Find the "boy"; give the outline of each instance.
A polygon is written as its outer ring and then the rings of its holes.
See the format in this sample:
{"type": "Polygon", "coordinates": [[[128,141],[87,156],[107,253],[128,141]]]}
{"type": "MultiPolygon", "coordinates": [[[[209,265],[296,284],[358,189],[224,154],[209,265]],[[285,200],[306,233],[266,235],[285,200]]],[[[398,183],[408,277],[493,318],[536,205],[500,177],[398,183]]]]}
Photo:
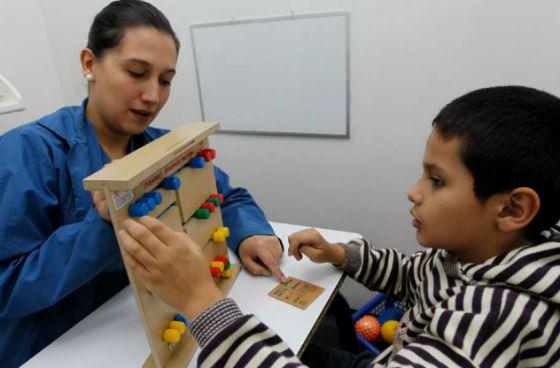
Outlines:
{"type": "MultiPolygon", "coordinates": [[[[418,242],[428,249],[406,258],[395,250],[375,249],[362,239],[341,245],[329,243],[313,228],[289,236],[289,254],[300,260],[303,254],[316,262],[331,262],[372,290],[379,290],[404,301],[410,307],[400,322],[395,343],[372,362],[370,366],[418,366],[475,367],[554,366],[560,358],[560,246],[556,224],[560,215],[560,99],[541,91],[524,87],[511,86],[480,89],[450,102],[435,118],[423,159],[423,174],[407,195],[413,206],[411,212],[418,242]]],[[[174,233],[152,218],[141,218],[139,222],[128,221],[120,235],[128,252],[126,259],[147,286],[193,321],[190,330],[203,349],[198,359],[201,365],[280,366],[301,364],[281,339],[253,316],[244,316],[231,299],[225,299],[213,285],[199,247],[184,234],[174,233]],[[198,296],[187,301],[181,300],[182,293],[198,296]],[[179,268],[185,262],[192,266],[179,268]]]]}

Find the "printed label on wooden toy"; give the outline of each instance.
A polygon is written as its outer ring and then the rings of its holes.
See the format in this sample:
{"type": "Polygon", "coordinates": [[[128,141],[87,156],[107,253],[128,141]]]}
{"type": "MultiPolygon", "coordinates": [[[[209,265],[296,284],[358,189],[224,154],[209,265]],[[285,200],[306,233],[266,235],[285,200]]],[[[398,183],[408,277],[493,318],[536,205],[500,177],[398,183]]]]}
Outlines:
{"type": "Polygon", "coordinates": [[[274,298],[299,308],[302,309],[306,309],[324,290],[324,288],[312,284],[293,277],[288,277],[288,281],[285,285],[281,283],[268,293],[268,295],[274,298]]]}
{"type": "Polygon", "coordinates": [[[112,195],[113,204],[114,204],[116,210],[118,210],[122,208],[133,199],[134,196],[132,191],[116,191],[111,193],[112,195]]]}
{"type": "Polygon", "coordinates": [[[186,150],[179,152],[176,157],[172,159],[172,160],[161,169],[153,174],[147,179],[142,183],[143,187],[146,191],[150,189],[157,183],[159,183],[166,176],[173,173],[186,164],[196,153],[190,148],[186,150]]]}

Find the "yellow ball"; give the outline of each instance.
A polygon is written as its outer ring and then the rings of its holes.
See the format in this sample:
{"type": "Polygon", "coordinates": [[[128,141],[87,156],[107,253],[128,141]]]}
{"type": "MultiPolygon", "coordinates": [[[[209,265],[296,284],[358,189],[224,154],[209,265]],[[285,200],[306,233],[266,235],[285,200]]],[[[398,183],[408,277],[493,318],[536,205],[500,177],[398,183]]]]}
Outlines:
{"type": "Polygon", "coordinates": [[[389,344],[392,344],[395,338],[397,330],[399,326],[399,322],[395,320],[389,320],[384,323],[381,328],[381,335],[383,340],[389,344]]]}

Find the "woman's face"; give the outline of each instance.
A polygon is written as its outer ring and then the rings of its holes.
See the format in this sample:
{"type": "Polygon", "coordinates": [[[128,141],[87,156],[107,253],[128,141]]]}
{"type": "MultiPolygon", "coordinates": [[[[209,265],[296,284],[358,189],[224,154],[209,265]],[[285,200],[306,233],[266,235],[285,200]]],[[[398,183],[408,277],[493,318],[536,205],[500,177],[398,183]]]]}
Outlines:
{"type": "Polygon", "coordinates": [[[107,134],[118,136],[130,136],[143,132],[155,118],[166,102],[170,94],[170,86],[175,73],[177,53],[175,44],[171,36],[152,27],[134,27],[126,30],[118,46],[107,50],[100,59],[94,57],[91,66],[92,81],[87,109],[87,114],[97,129],[101,129],[107,134]]]}

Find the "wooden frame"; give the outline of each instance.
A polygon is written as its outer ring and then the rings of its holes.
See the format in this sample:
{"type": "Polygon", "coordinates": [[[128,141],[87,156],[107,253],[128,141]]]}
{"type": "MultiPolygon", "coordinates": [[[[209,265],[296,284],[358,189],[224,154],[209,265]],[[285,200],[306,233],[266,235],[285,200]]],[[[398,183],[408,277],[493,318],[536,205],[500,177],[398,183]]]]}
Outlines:
{"type": "MultiPolygon", "coordinates": [[[[188,163],[204,149],[209,149],[208,136],[219,129],[219,122],[211,123],[188,123],[176,129],[120,159],[109,164],[99,171],[84,179],[84,188],[91,191],[102,191],[108,199],[108,206],[115,234],[121,229],[123,221],[130,217],[128,208],[149,192],[161,193],[161,203],[149,211],[149,215],[158,218],[176,231],[184,231],[202,246],[209,263],[218,255],[227,255],[226,242],[218,243],[212,240],[213,231],[223,226],[221,212],[218,206],[208,219],[193,218],[193,214],[210,195],[217,193],[213,167],[210,161],[206,162],[204,168],[191,168],[188,163]],[[173,174],[181,180],[181,187],[177,189],[166,189],[159,187],[162,181],[173,174]]],[[[144,363],[144,367],[185,367],[190,360],[196,348],[196,342],[188,333],[183,334],[180,341],[173,346],[163,341],[163,333],[177,312],[148,291],[142,283],[136,279],[125,262],[126,271],[128,275],[152,354],[144,363]]],[[[240,265],[231,265],[233,275],[229,278],[215,278],[217,285],[225,294],[229,291],[239,273],[240,265]]]]}

